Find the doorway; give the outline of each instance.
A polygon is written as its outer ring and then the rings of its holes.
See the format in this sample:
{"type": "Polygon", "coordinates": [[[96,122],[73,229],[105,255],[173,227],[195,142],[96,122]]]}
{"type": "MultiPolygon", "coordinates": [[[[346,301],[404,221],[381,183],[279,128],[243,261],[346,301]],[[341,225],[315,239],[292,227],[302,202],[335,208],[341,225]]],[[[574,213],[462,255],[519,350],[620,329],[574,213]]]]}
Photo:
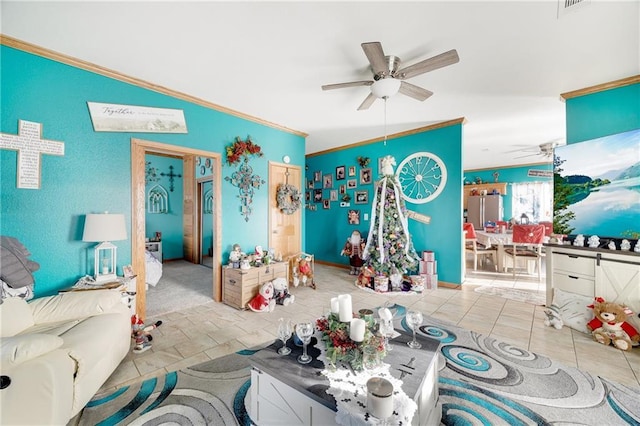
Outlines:
{"type": "MultiPolygon", "coordinates": [[[[213,205],[220,205],[221,183],[221,155],[217,153],[138,139],[131,138],[132,203],[132,265],[137,276],[136,285],[136,312],[142,319],[146,317],[145,215],[146,209],[145,168],[145,154],[159,154],[176,156],[182,158],[184,166],[183,171],[183,243],[185,259],[197,264],[201,254],[199,215],[200,206],[195,168],[197,157],[211,158],[211,180],[213,191],[213,205]]],[[[212,252],[211,273],[213,300],[221,301],[221,286],[219,273],[221,262],[221,214],[220,209],[214,209],[211,215],[213,235],[211,243],[212,252]]]]}
{"type": "Polygon", "coordinates": [[[199,264],[213,269],[213,242],[214,238],[212,217],[215,207],[213,189],[213,179],[209,177],[198,179],[198,197],[199,201],[198,216],[198,221],[200,248],[199,264]]]}

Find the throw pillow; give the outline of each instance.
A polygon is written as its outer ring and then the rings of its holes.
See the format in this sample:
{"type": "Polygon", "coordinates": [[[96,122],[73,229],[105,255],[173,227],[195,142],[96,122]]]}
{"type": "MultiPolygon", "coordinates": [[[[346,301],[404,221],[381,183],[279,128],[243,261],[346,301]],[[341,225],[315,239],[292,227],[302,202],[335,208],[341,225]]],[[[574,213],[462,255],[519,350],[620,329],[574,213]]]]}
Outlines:
{"type": "Polygon", "coordinates": [[[593,298],[586,296],[568,292],[558,289],[554,289],[553,301],[550,309],[555,310],[561,317],[565,325],[578,331],[588,334],[590,333],[586,326],[587,322],[593,318],[593,310],[587,307],[593,303],[593,298]]]}

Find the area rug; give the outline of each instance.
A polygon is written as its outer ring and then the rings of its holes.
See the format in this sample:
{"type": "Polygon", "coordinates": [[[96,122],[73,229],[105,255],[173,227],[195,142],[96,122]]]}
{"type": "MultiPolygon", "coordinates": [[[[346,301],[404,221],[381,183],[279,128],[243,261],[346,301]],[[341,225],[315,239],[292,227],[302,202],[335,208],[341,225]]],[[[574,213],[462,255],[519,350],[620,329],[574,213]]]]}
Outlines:
{"type": "MultiPolygon", "coordinates": [[[[442,407],[442,423],[446,425],[482,424],[487,425],[548,425],[575,424],[640,425],[640,392],[554,361],[513,345],[426,316],[419,332],[442,342],[439,357],[439,402],[442,407]]],[[[189,425],[252,425],[251,419],[246,411],[244,401],[250,386],[249,356],[256,351],[246,350],[185,369],[119,389],[108,394],[98,395],[86,406],[79,420],[79,425],[155,425],[160,424],[189,425]]],[[[410,329],[404,321],[405,307],[398,305],[390,306],[398,328],[410,329]]]]}
{"type": "Polygon", "coordinates": [[[524,290],[504,287],[488,286],[479,286],[474,289],[474,291],[483,294],[492,295],[535,305],[544,306],[546,302],[546,296],[545,292],[532,290],[524,290]]]}

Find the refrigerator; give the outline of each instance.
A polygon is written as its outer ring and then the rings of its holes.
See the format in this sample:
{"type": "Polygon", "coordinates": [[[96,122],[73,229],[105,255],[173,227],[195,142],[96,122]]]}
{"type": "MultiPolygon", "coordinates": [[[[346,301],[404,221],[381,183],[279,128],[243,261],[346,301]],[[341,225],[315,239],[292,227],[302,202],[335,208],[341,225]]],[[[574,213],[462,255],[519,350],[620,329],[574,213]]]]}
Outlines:
{"type": "Polygon", "coordinates": [[[495,223],[496,222],[503,219],[503,214],[502,195],[488,195],[484,196],[469,196],[467,199],[467,222],[472,223],[475,229],[483,229],[485,222],[490,221],[495,223]]]}

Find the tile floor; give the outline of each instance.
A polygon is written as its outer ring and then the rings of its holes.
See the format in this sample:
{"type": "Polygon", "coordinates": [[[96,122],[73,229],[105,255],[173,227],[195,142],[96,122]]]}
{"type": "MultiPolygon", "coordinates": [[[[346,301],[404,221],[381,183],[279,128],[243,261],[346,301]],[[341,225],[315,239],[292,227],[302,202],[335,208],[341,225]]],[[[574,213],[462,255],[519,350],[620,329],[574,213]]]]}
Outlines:
{"type": "Polygon", "coordinates": [[[560,330],[543,326],[543,307],[495,296],[482,294],[474,291],[477,286],[486,285],[544,291],[546,285],[535,277],[519,275],[514,280],[511,274],[498,274],[486,271],[467,269],[467,279],[460,290],[443,288],[427,291],[420,295],[379,295],[358,289],[352,284],[354,279],[345,269],[316,264],[315,273],[317,288],[301,287],[290,289],[296,297],[295,302],[288,306],[277,305],[273,313],[257,313],[237,310],[221,303],[212,302],[193,308],[148,319],[148,323],[161,318],[163,325],[153,332],[153,348],[141,354],[130,353],[104,385],[102,391],[110,390],[141,379],[160,375],[275,339],[277,322],[280,317],[290,318],[295,322],[315,319],[329,310],[330,298],[348,292],[352,294],[354,311],[367,307],[379,306],[388,300],[423,312],[434,317],[450,321],[462,327],[512,343],[561,362],[621,383],[640,391],[640,348],[625,352],[596,343],[590,336],[565,327],[560,330]]]}

